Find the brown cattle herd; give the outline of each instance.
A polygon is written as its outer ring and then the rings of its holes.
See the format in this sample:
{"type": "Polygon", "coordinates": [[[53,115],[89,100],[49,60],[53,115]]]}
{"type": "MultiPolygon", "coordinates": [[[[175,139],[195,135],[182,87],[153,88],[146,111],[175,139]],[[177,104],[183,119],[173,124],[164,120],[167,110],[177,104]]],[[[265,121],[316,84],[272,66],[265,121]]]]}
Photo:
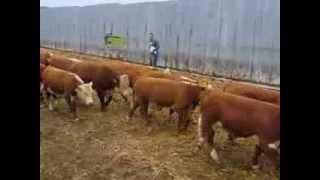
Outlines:
{"type": "Polygon", "coordinates": [[[93,105],[93,92],[95,91],[100,101],[101,111],[105,111],[105,109],[111,101],[114,93],[119,93],[130,106],[130,110],[128,113],[128,120],[131,121],[135,111],[139,106],[142,117],[146,120],[147,127],[151,124],[148,115],[148,108],[151,102],[161,108],[168,107],[170,110],[169,116],[174,113],[178,113],[178,126],[177,128],[179,133],[185,132],[191,120],[191,114],[196,107],[200,106],[200,115],[198,121],[198,145],[197,150],[211,148],[210,155],[216,163],[220,163],[218,152],[215,150],[213,141],[215,133],[212,127],[215,123],[220,122],[225,130],[227,131],[231,140],[238,137],[248,137],[256,135],[259,141],[255,148],[255,152],[252,159],[252,168],[259,168],[259,157],[264,154],[271,159],[277,169],[280,163],[280,92],[237,82],[222,83],[215,80],[212,84],[202,85],[197,81],[183,76],[174,74],[169,71],[157,71],[146,66],[141,66],[119,61],[85,61],[54,54],[47,50],[40,47],[40,99],[52,110],[54,101],[61,96],[64,97],[75,120],[78,120],[76,105],[79,102],[88,106],[93,105]]]}

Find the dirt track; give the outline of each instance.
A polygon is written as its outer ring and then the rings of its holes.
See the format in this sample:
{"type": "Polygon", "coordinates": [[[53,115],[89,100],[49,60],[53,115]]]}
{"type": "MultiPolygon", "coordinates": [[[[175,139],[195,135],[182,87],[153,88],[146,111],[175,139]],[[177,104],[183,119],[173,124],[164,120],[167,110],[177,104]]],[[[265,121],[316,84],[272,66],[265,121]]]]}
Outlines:
{"type": "MultiPolygon", "coordinates": [[[[40,171],[42,180],[52,179],[97,180],[102,179],[106,180],[111,179],[120,180],[124,179],[131,180],[164,180],[175,179],[179,180],[230,179],[240,180],[245,179],[263,179],[268,180],[279,179],[279,172],[269,167],[267,158],[263,157],[261,159],[266,164],[263,170],[253,171],[248,167],[254,150],[255,138],[237,140],[237,144],[232,146],[226,138],[225,132],[220,128],[215,139],[217,148],[222,160],[222,165],[218,165],[209,159],[206,154],[193,151],[197,141],[196,124],[192,125],[186,134],[178,135],[176,129],[176,123],[167,121],[167,114],[151,108],[153,131],[149,134],[137,110],[132,122],[127,122],[126,118],[129,108],[117,95],[118,102],[112,102],[105,113],[100,112],[97,98],[95,107],[88,108],[80,107],[79,114],[82,119],[78,122],[71,121],[71,116],[64,100],[60,101],[55,112],[51,112],[46,108],[40,109],[41,123],[41,152],[40,156],[41,164],[40,171]]],[[[194,119],[198,118],[196,113],[194,119]]]]}

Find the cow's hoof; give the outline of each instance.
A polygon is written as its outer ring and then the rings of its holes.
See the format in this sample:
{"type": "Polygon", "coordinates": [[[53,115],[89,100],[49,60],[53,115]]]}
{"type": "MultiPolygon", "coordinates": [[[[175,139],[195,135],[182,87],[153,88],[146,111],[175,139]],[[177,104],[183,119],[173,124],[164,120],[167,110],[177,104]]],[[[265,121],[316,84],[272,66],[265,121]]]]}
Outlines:
{"type": "Polygon", "coordinates": [[[131,122],[131,117],[127,116],[126,115],[126,120],[128,123],[131,122]]]}
{"type": "Polygon", "coordinates": [[[254,170],[256,170],[260,169],[260,166],[259,165],[253,165],[250,167],[254,170]]]}
{"type": "Polygon", "coordinates": [[[100,110],[101,112],[105,112],[106,110],[106,106],[100,106],[100,110]]]}
{"type": "Polygon", "coordinates": [[[210,153],[210,157],[218,164],[221,164],[217,151],[213,148],[210,153]]]}
{"type": "Polygon", "coordinates": [[[78,122],[80,119],[79,118],[75,118],[74,121],[74,122],[78,122]]]}
{"type": "Polygon", "coordinates": [[[187,134],[187,130],[185,129],[179,129],[178,132],[179,135],[186,135],[187,134]]]}
{"type": "Polygon", "coordinates": [[[232,146],[236,146],[238,144],[234,141],[230,141],[230,145],[232,146]]]}
{"type": "Polygon", "coordinates": [[[147,129],[147,133],[148,135],[151,134],[152,130],[153,130],[152,127],[148,127],[147,129]]]}
{"type": "Polygon", "coordinates": [[[195,154],[199,153],[201,150],[201,148],[198,144],[197,146],[193,148],[192,152],[195,154]]]}
{"type": "Polygon", "coordinates": [[[148,129],[151,125],[151,122],[149,121],[148,120],[145,124],[146,127],[147,125],[148,129]]]}

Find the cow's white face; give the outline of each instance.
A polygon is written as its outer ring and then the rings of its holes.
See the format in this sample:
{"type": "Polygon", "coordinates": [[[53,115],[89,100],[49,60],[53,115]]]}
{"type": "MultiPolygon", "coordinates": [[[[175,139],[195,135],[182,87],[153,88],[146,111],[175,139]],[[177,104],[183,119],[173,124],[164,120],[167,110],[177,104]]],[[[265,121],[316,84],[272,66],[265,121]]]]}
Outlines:
{"type": "Polygon", "coordinates": [[[82,103],[88,106],[93,105],[93,97],[94,91],[92,87],[92,82],[84,84],[78,86],[76,89],[77,97],[81,102],[82,103]]]}
{"type": "Polygon", "coordinates": [[[122,74],[124,75],[121,75],[119,79],[120,79],[120,89],[124,90],[128,88],[129,88],[130,83],[129,78],[130,77],[126,74],[122,74]]]}

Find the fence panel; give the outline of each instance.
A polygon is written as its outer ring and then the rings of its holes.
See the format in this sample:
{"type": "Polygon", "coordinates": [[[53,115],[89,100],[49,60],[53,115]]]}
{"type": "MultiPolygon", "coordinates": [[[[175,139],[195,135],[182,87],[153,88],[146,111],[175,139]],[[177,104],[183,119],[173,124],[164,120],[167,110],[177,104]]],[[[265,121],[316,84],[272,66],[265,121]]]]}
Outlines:
{"type": "Polygon", "coordinates": [[[41,45],[56,48],[65,48],[80,52],[92,53],[100,55],[107,55],[107,50],[104,44],[104,35],[111,32],[114,34],[123,36],[128,39],[125,49],[119,50],[123,56],[131,61],[149,64],[147,47],[149,33],[153,32],[160,43],[160,53],[159,66],[165,66],[207,74],[217,74],[227,77],[271,84],[280,85],[280,0],[179,0],[174,1],[131,4],[124,5],[116,4],[110,4],[82,7],[44,8],[40,8],[40,29],[41,45]]]}

